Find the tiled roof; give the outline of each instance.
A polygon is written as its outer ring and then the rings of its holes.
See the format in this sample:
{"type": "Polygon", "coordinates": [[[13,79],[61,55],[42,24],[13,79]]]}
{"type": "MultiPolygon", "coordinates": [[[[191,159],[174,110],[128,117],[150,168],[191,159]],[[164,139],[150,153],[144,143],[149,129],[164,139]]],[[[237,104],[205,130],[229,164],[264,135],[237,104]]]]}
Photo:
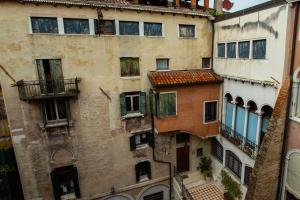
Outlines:
{"type": "Polygon", "coordinates": [[[194,70],[187,70],[165,71],[161,71],[149,72],[148,76],[151,83],[153,87],[167,87],[172,86],[191,85],[196,85],[208,83],[219,83],[223,81],[222,77],[212,72],[212,70],[204,69],[196,69],[194,70]]]}
{"type": "Polygon", "coordinates": [[[105,8],[122,9],[138,11],[146,11],[153,12],[166,13],[179,14],[197,16],[207,17],[212,20],[215,18],[210,14],[207,12],[202,11],[204,10],[194,10],[186,8],[179,8],[160,6],[155,6],[138,4],[134,4],[128,1],[124,0],[14,0],[16,1],[24,3],[29,3],[50,4],[58,5],[75,6],[82,6],[100,8],[105,8]]]}

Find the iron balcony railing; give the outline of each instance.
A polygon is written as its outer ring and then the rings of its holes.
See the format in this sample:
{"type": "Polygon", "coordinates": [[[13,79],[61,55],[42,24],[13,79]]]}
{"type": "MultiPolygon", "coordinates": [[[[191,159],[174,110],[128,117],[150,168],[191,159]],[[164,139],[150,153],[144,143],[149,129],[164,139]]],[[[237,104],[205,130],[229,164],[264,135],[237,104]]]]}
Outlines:
{"type": "Polygon", "coordinates": [[[79,92],[78,86],[79,80],[78,78],[72,78],[74,79],[69,79],[47,80],[42,80],[26,81],[22,80],[17,82],[18,92],[19,90],[19,95],[21,100],[38,100],[50,98],[63,97],[73,97],[78,96],[79,92]]]}
{"type": "Polygon", "coordinates": [[[238,133],[234,130],[224,124],[222,124],[222,129],[221,133],[223,137],[230,141],[230,142],[236,146],[248,155],[254,159],[256,158],[255,151],[257,150],[258,146],[254,143],[242,135],[238,133]]]}

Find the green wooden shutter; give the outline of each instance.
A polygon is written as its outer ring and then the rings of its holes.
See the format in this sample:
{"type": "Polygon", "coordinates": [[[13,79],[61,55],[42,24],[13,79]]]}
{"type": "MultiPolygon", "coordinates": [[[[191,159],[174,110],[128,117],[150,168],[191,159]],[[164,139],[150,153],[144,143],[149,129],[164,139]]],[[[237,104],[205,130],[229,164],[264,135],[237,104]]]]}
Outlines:
{"type": "Polygon", "coordinates": [[[140,74],[139,59],[140,58],[133,58],[131,59],[132,63],[132,70],[131,68],[132,74],[129,75],[134,76],[139,76],[140,74]]]}
{"type": "Polygon", "coordinates": [[[127,114],[126,109],[126,96],[123,92],[121,95],[120,93],[120,104],[121,116],[125,116],[127,114]]]}
{"type": "Polygon", "coordinates": [[[128,76],[129,73],[127,65],[128,65],[128,58],[121,58],[120,60],[121,74],[122,78],[124,76],[128,76]]]}
{"type": "Polygon", "coordinates": [[[129,138],[130,142],[130,150],[132,151],[136,149],[135,136],[132,136],[129,138]]]}
{"type": "Polygon", "coordinates": [[[60,200],[60,193],[57,177],[57,172],[58,171],[54,170],[50,173],[52,184],[52,186],[54,197],[55,200],[60,200]]]}
{"type": "Polygon", "coordinates": [[[146,113],[146,93],[144,92],[140,92],[140,112],[145,115],[146,113]]]}
{"type": "Polygon", "coordinates": [[[49,61],[50,63],[51,76],[54,82],[54,88],[57,93],[60,93],[64,91],[64,84],[62,68],[61,64],[61,60],[59,59],[53,59],[49,61]]]}
{"type": "Polygon", "coordinates": [[[139,182],[140,180],[139,171],[140,173],[140,163],[139,163],[135,165],[136,178],[136,182],[139,182]]]}
{"type": "Polygon", "coordinates": [[[145,165],[146,163],[146,170],[148,174],[149,179],[153,178],[151,176],[151,163],[148,161],[146,161],[145,165]]]}
{"type": "Polygon", "coordinates": [[[46,94],[47,92],[47,88],[45,80],[46,80],[44,71],[43,60],[39,59],[37,59],[36,62],[38,74],[38,78],[40,81],[40,89],[41,94],[46,94]]]}
{"type": "Polygon", "coordinates": [[[152,131],[148,131],[150,132],[147,132],[147,138],[149,146],[154,147],[154,144],[155,140],[154,142],[155,137],[154,139],[154,133],[152,131]]]}
{"type": "Polygon", "coordinates": [[[74,183],[74,188],[76,197],[79,198],[81,197],[79,182],[78,178],[78,174],[77,167],[73,166],[72,169],[72,175],[74,183]]]}

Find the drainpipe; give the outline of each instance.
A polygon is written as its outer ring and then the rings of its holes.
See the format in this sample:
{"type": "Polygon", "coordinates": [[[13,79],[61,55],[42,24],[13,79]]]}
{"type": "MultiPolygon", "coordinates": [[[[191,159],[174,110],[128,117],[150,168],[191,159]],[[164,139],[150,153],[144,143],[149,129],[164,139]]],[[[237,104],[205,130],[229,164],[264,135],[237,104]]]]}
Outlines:
{"type": "MultiPolygon", "coordinates": [[[[155,152],[155,135],[154,138],[152,150],[153,160],[156,162],[164,164],[168,164],[169,168],[169,186],[170,184],[169,193],[169,200],[172,200],[172,166],[171,162],[164,161],[156,159],[155,152]]],[[[151,113],[151,125],[152,133],[155,134],[155,133],[154,116],[152,110],[151,113]]]]}
{"type": "Polygon", "coordinates": [[[214,45],[214,37],[215,33],[214,22],[210,23],[212,24],[212,48],[211,57],[212,55],[211,60],[211,69],[213,72],[213,68],[214,66],[213,67],[214,61],[213,63],[214,55],[214,50],[215,52],[214,45]]]}
{"type": "Polygon", "coordinates": [[[288,126],[290,111],[291,101],[292,83],[293,71],[295,60],[295,53],[297,38],[298,23],[299,13],[299,2],[295,2],[296,5],[294,22],[293,29],[294,27],[293,33],[292,46],[291,59],[290,68],[290,72],[289,76],[291,77],[289,90],[288,93],[288,107],[285,121],[285,125],[283,139],[283,143],[281,155],[281,161],[279,175],[279,180],[277,186],[277,199],[279,200],[281,197],[284,190],[284,185],[279,183],[284,183],[284,179],[285,157],[287,151],[287,147],[288,131],[288,126]]]}

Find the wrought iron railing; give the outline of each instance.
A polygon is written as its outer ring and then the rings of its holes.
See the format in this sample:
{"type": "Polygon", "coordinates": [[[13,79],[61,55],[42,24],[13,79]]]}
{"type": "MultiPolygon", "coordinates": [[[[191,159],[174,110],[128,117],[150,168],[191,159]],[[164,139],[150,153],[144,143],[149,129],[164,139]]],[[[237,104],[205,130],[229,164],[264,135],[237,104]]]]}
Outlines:
{"type": "Polygon", "coordinates": [[[193,200],[193,197],[192,196],[186,187],[183,182],[183,178],[182,177],[175,166],[174,167],[174,176],[179,186],[181,191],[181,195],[183,199],[184,200],[193,200]]]}
{"type": "Polygon", "coordinates": [[[78,85],[79,81],[77,77],[72,79],[68,79],[48,80],[44,80],[24,81],[22,80],[17,82],[18,89],[19,91],[19,95],[21,100],[37,100],[56,97],[68,97],[77,96],[79,92],[78,85]]]}
{"type": "Polygon", "coordinates": [[[223,137],[224,137],[248,155],[254,159],[256,158],[255,152],[258,147],[258,146],[247,138],[237,132],[224,124],[222,124],[222,129],[221,133],[223,137]]]}

